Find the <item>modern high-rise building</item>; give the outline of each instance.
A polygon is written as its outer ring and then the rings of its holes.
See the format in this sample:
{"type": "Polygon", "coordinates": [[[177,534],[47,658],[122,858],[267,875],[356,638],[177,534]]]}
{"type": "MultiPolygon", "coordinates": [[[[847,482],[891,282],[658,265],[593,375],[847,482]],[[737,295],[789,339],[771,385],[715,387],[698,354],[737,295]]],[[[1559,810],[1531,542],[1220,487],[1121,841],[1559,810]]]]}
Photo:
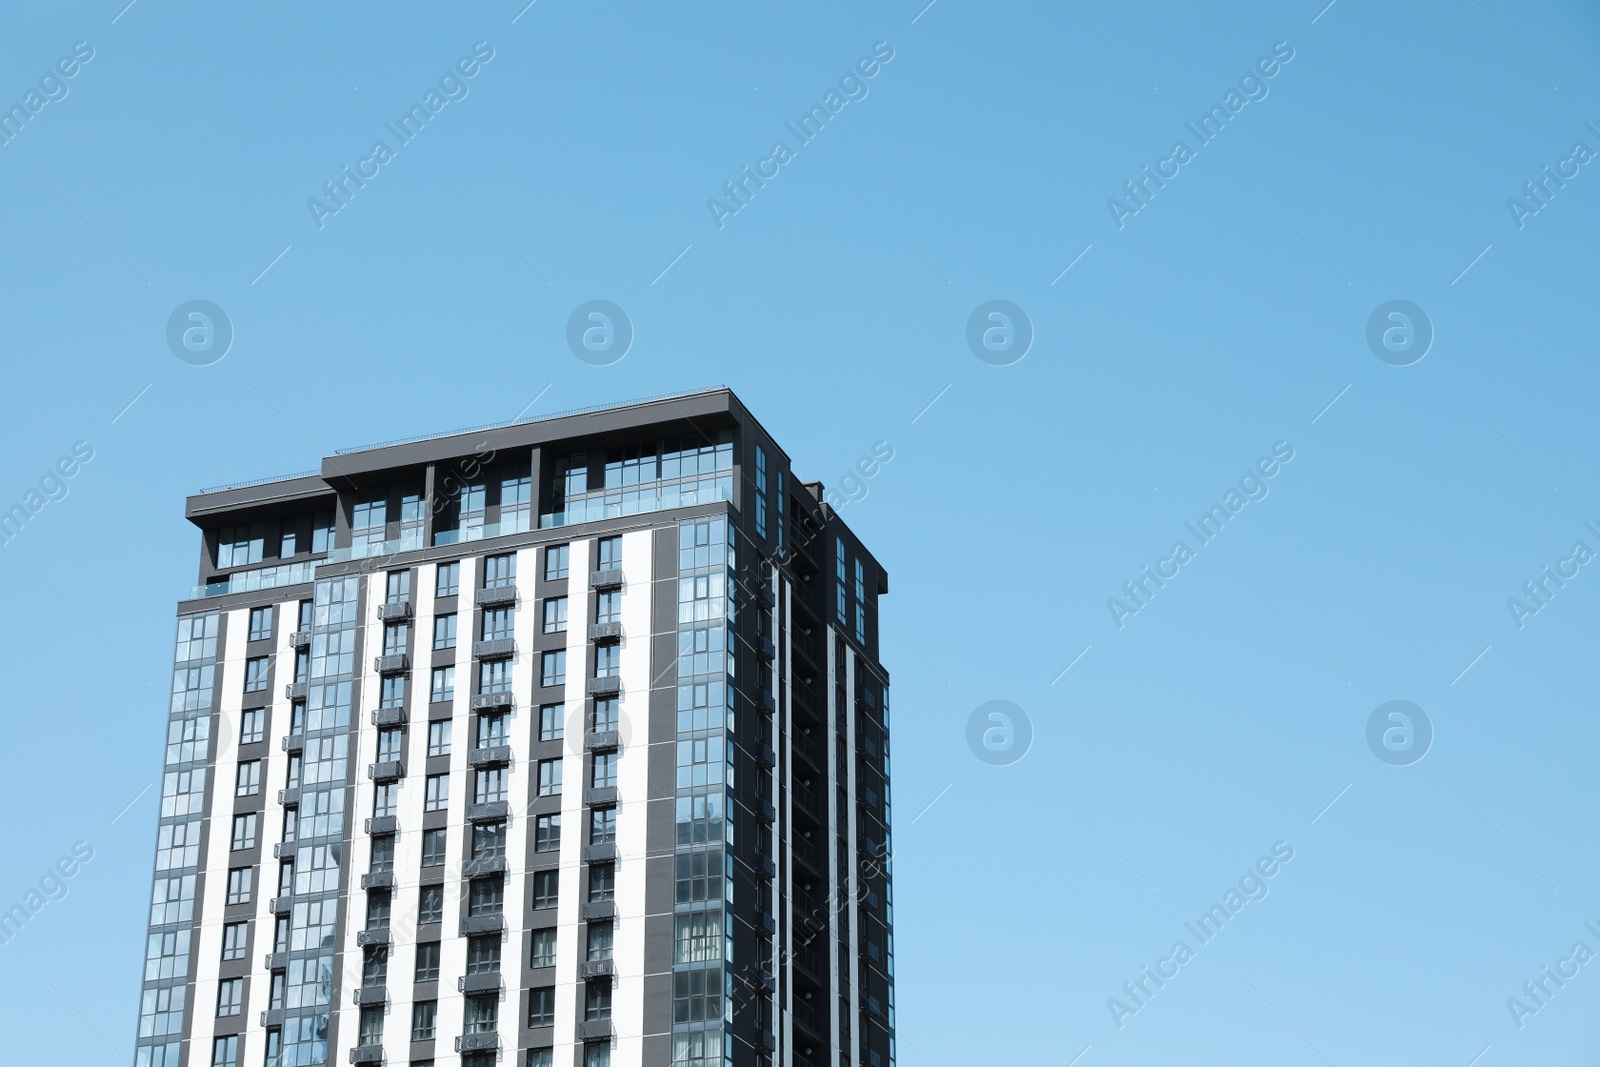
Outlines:
{"type": "Polygon", "coordinates": [[[179,606],[136,1067],[283,1067],[344,1063],[503,1065],[507,1067],[895,1067],[888,678],[879,661],[878,597],[888,592],[885,572],[731,391],[717,389],[337,452],[316,473],[213,489],[188,498],[187,517],[202,531],[198,587],[179,606]]]}

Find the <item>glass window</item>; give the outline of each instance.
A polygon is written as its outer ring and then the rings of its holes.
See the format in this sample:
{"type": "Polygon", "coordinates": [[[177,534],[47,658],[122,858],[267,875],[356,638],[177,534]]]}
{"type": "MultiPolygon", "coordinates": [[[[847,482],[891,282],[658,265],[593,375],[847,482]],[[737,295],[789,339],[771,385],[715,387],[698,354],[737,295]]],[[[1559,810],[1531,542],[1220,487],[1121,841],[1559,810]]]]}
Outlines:
{"type": "Polygon", "coordinates": [[[381,986],[386,984],[387,976],[388,946],[384,945],[368,945],[363,949],[362,986],[381,986]]]}
{"type": "Polygon", "coordinates": [[[391,834],[374,836],[371,841],[370,873],[388,873],[393,871],[395,850],[395,836],[391,834]]]}
{"type": "Polygon", "coordinates": [[[568,601],[566,597],[547,598],[543,603],[543,633],[565,632],[567,628],[567,613],[568,601]]]}
{"type": "Polygon", "coordinates": [[[557,932],[554,928],[537,930],[533,932],[530,966],[536,968],[554,966],[556,961],[557,932]]]}
{"type": "Polygon", "coordinates": [[[595,649],[595,677],[614,677],[620,672],[620,644],[599,644],[595,649]]]}
{"type": "Polygon", "coordinates": [[[403,730],[398,727],[387,727],[378,729],[376,754],[376,758],[379,762],[396,761],[400,759],[403,730]]]}
{"type": "Polygon", "coordinates": [[[510,607],[485,608],[483,616],[481,639],[486,641],[507,639],[513,636],[515,608],[510,607]]]}
{"type": "Polygon", "coordinates": [[[481,749],[507,745],[509,743],[508,730],[509,715],[502,713],[486,712],[479,715],[477,726],[476,747],[481,749]]]}
{"type": "Polygon", "coordinates": [[[548,546],[545,551],[545,580],[550,581],[568,578],[569,558],[569,544],[548,546]]]}
{"type": "Polygon", "coordinates": [[[593,902],[614,901],[615,887],[615,866],[609,862],[589,865],[589,900],[593,902]]]}
{"type": "Polygon", "coordinates": [[[587,933],[586,958],[591,961],[608,960],[613,958],[614,928],[610,921],[588,923],[587,933]]]}
{"type": "Polygon", "coordinates": [[[259,817],[257,813],[251,812],[234,816],[232,827],[231,850],[236,851],[248,850],[254,847],[256,843],[259,817]]]}
{"type": "Polygon", "coordinates": [[[560,833],[561,817],[559,813],[536,816],[536,831],[535,852],[551,852],[558,851],[560,847],[560,833]]]}
{"type": "Polygon", "coordinates": [[[616,809],[612,807],[591,809],[590,844],[614,844],[616,839],[616,809]]]}
{"type": "Polygon", "coordinates": [[[562,740],[564,732],[563,725],[564,706],[559,704],[547,704],[540,707],[539,733],[539,740],[544,741],[562,740]]]}
{"type": "Polygon", "coordinates": [[[506,824],[502,822],[475,825],[472,830],[471,859],[484,859],[503,858],[505,854],[506,824]]]}
{"type": "Polygon", "coordinates": [[[331,511],[317,516],[313,519],[311,552],[316,553],[326,553],[332,548],[335,534],[335,523],[331,511]]]}
{"type": "Polygon", "coordinates": [[[272,633],[273,609],[269,607],[258,607],[250,609],[248,620],[248,640],[254,641],[271,639],[272,633]]]}
{"type": "Polygon", "coordinates": [[[433,1000],[415,1002],[413,1009],[411,1039],[415,1041],[425,1041],[435,1039],[437,1002],[433,1000]]]}
{"type": "Polygon", "coordinates": [[[459,562],[440,563],[436,570],[436,597],[456,596],[459,591],[459,562]]]}
{"type": "Polygon", "coordinates": [[[442,921],[444,905],[444,890],[442,885],[429,885],[421,887],[419,894],[418,924],[435,923],[442,921]]]}
{"type": "Polygon", "coordinates": [[[453,613],[437,616],[434,621],[433,650],[446,650],[456,647],[456,637],[457,615],[453,613]]]}
{"type": "Polygon", "coordinates": [[[541,685],[550,686],[564,684],[566,672],[566,654],[565,650],[544,651],[541,656],[541,685]]]}
{"type": "Polygon", "coordinates": [[[619,590],[608,590],[597,593],[596,598],[596,623],[620,622],[621,594],[619,590]]]}
{"type": "Polygon", "coordinates": [[[756,498],[755,523],[758,536],[765,538],[767,534],[766,494],[767,490],[767,467],[766,452],[758,444],[755,448],[756,498]]]}
{"type": "Polygon", "coordinates": [[[386,602],[391,604],[404,602],[409,599],[411,584],[411,571],[407,569],[388,572],[386,576],[386,602]]]}
{"type": "Polygon", "coordinates": [[[553,1026],[555,1017],[555,987],[530,988],[528,1027],[553,1026]]]}
{"type": "Polygon", "coordinates": [[[527,1067],[553,1067],[553,1049],[547,1048],[529,1050],[527,1056],[527,1067]]]}
{"type": "Polygon", "coordinates": [[[556,908],[558,901],[559,870],[543,870],[534,872],[533,881],[533,906],[536,910],[556,908]]]}
{"type": "Polygon", "coordinates": [[[538,761],[538,796],[557,796],[561,793],[563,760],[559,759],[538,761]]]}
{"type": "MultiPolygon", "coordinates": [[[[227,876],[226,904],[248,904],[251,900],[253,884],[253,868],[244,867],[230,869],[227,876]]],[[[192,887],[192,878],[189,883],[192,887]]]]}
{"type": "MultiPolygon", "coordinates": [[[[238,1067],[239,1061],[239,1037],[236,1035],[214,1038],[212,1067],[238,1067]]],[[[171,1062],[176,1067],[176,1058],[171,1062]]],[[[219,1015],[223,1013],[219,1009],[219,1015]]]]}
{"type": "Polygon", "coordinates": [[[439,977],[440,969],[441,943],[436,941],[418,943],[416,947],[416,960],[414,978],[416,982],[436,981],[439,977]]]}
{"type": "Polygon", "coordinates": [[[499,877],[474,879],[470,884],[468,894],[468,917],[477,917],[503,914],[504,896],[504,883],[499,877]]]}
{"type": "Polygon", "coordinates": [[[436,703],[454,700],[454,688],[455,666],[433,667],[431,674],[431,680],[430,701],[436,703]]]}
{"type": "Polygon", "coordinates": [[[449,720],[429,722],[427,753],[429,757],[449,756],[451,749],[453,723],[449,720]]]}
{"type": "Polygon", "coordinates": [[[221,569],[253,565],[262,562],[265,533],[265,523],[257,523],[246,526],[228,527],[220,529],[217,556],[217,567],[221,569]]]}
{"type": "Polygon", "coordinates": [[[241,712],[241,727],[240,744],[246,744],[257,743],[263,740],[265,712],[258,708],[241,712]]]}
{"type": "Polygon", "coordinates": [[[599,539],[598,544],[598,560],[596,570],[616,569],[621,567],[622,538],[618,535],[599,539]]]}
{"type": "Polygon", "coordinates": [[[244,692],[257,692],[264,691],[268,688],[269,661],[268,657],[255,657],[246,660],[245,669],[244,692]]]}
{"type": "Polygon", "coordinates": [[[585,999],[585,1021],[597,1021],[611,1018],[612,1004],[612,986],[610,978],[591,979],[586,982],[585,999]]]}
{"type": "Polygon", "coordinates": [[[597,732],[617,731],[618,727],[619,712],[617,699],[613,697],[595,699],[593,717],[593,730],[597,732]]]}
{"type": "Polygon", "coordinates": [[[498,994],[483,994],[481,995],[470,995],[465,998],[465,1009],[463,1021],[463,1034],[487,1033],[495,1031],[498,1025],[498,994]]]}
{"type": "Polygon", "coordinates": [[[404,653],[407,648],[409,637],[409,624],[404,622],[387,624],[384,629],[383,655],[395,655],[404,653]]]}
{"type": "Polygon", "coordinates": [[[499,934],[473,936],[468,939],[468,948],[466,974],[471,975],[499,972],[500,968],[501,952],[501,940],[499,934]]]}
{"type": "Polygon", "coordinates": [[[447,830],[443,828],[423,830],[421,866],[425,867],[442,866],[445,862],[447,839],[447,830]]]}
{"type": "Polygon", "coordinates": [[[235,960],[245,958],[248,946],[249,926],[248,922],[236,922],[224,924],[221,960],[235,960]]]}
{"type": "Polygon", "coordinates": [[[218,990],[217,1015],[221,1017],[241,1014],[244,982],[242,977],[220,980],[218,990]]]}
{"type": "Polygon", "coordinates": [[[392,675],[382,678],[380,688],[380,708],[399,708],[404,706],[406,675],[392,675]]]}
{"type": "MultiPolygon", "coordinates": [[[[590,1043],[585,1045],[583,1067],[610,1067],[611,1063],[610,1049],[608,1045],[590,1043]]],[[[688,1060],[680,1060],[674,1057],[673,1064],[689,1064],[688,1060]]],[[[711,1061],[706,1059],[704,1062],[709,1065],[711,1061]]]]}
{"type": "Polygon", "coordinates": [[[398,807],[398,783],[389,782],[376,785],[374,790],[373,817],[396,816],[398,807]]]}
{"type": "Polygon", "coordinates": [[[236,775],[236,797],[246,797],[258,795],[260,791],[261,761],[257,760],[248,760],[238,764],[236,775]]]}
{"type": "Polygon", "coordinates": [[[512,672],[510,660],[495,660],[480,663],[479,689],[480,693],[509,692],[511,688],[512,672]]]}
{"type": "Polygon", "coordinates": [[[504,554],[486,557],[484,561],[483,588],[501,588],[514,585],[516,572],[516,556],[513,552],[504,554]]]}
{"type": "Polygon", "coordinates": [[[474,777],[474,789],[475,803],[488,803],[504,801],[508,798],[508,775],[505,767],[476,770],[474,777]]]}
{"type": "Polygon", "coordinates": [[[377,1005],[363,1007],[360,1012],[358,1026],[358,1044],[362,1046],[382,1045],[384,1007],[377,1005]]]}
{"type": "Polygon", "coordinates": [[[427,775],[425,786],[425,811],[439,811],[447,809],[449,797],[449,774],[427,775]]]}
{"type": "Polygon", "coordinates": [[[614,788],[617,783],[617,753],[596,753],[593,758],[593,764],[591,782],[591,788],[614,788]]]}

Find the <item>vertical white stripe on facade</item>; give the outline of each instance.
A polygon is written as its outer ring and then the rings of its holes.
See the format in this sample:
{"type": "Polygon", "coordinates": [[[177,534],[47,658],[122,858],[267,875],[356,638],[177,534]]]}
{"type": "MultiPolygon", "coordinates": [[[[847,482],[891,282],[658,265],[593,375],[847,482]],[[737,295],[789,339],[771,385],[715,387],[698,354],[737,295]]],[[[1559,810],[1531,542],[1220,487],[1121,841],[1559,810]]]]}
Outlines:
{"type": "MultiPolygon", "coordinates": [[[[238,745],[249,610],[238,609],[225,613],[223,647],[215,668],[216,697],[211,726],[214,756],[209,766],[210,813],[205,829],[203,896],[196,902],[195,915],[201,922],[190,941],[191,965],[196,976],[192,1002],[186,1006],[190,1016],[191,1058],[210,1060],[214,1038],[227,877],[232,855],[230,850],[238,761],[238,745]]],[[[254,890],[258,900],[267,887],[259,883],[254,890]]],[[[258,841],[262,830],[258,823],[258,841]]]]}
{"type": "Polygon", "coordinates": [[[552,1034],[553,1055],[555,1063],[574,1063],[575,1022],[577,1014],[577,977],[579,905],[584,891],[578,837],[584,811],[582,797],[585,786],[583,734],[587,723],[584,713],[586,702],[588,589],[591,560],[589,539],[573,538],[569,547],[568,611],[566,679],[563,691],[565,709],[562,810],[563,831],[557,909],[557,951],[555,971],[555,1018],[552,1034]]]}
{"type": "MultiPolygon", "coordinates": [[[[460,933],[465,885],[461,873],[470,852],[470,826],[465,819],[466,805],[470,803],[471,783],[467,775],[466,754],[472,742],[471,695],[476,691],[477,681],[471,649],[479,631],[475,602],[481,576],[477,557],[468,556],[459,560],[455,694],[452,704],[452,740],[448,765],[451,779],[444,882],[444,896],[435,1038],[436,1060],[452,1057],[454,1038],[463,1032],[464,1000],[456,981],[465,974],[466,944],[460,933]]],[[[402,821],[420,831],[426,794],[425,773],[419,773],[401,788],[402,821]]],[[[420,707],[429,706],[424,695],[420,707]]],[[[508,835],[518,823],[513,819],[508,835]]]]}
{"type": "MultiPolygon", "coordinates": [[[[622,552],[624,576],[621,611],[623,637],[620,667],[622,694],[619,704],[619,735],[622,740],[619,759],[618,784],[616,911],[613,957],[617,975],[613,989],[613,1025],[618,1038],[612,1061],[613,1067],[643,1067],[645,953],[647,830],[650,713],[653,567],[653,531],[648,529],[624,534],[622,552]]],[[[586,634],[589,596],[585,589],[583,600],[584,627],[579,632],[586,634]]],[[[586,945],[578,944],[578,958],[586,956],[586,945]]],[[[587,836],[582,822],[578,826],[580,840],[587,836]]]]}

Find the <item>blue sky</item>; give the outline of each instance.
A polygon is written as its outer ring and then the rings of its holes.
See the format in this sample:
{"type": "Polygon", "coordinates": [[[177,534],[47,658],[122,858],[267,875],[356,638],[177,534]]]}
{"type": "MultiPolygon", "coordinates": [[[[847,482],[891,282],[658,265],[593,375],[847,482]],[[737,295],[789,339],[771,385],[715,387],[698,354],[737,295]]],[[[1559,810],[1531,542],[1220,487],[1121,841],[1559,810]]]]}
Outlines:
{"type": "Polygon", "coordinates": [[[334,448],[715,383],[731,385],[810,476],[833,486],[883,442],[893,453],[843,514],[891,570],[884,655],[893,673],[898,1016],[900,1064],[1050,1063],[1513,1064],[1590,1063],[1600,1042],[1600,963],[1589,963],[1519,1027],[1506,1002],[1600,927],[1593,661],[1600,581],[1585,565],[1519,626],[1507,602],[1583,543],[1600,552],[1600,498],[1582,427],[1591,424],[1600,177],[1572,149],[1600,150],[1596,12],[1581,3],[1422,2],[986,5],[948,0],[736,10],[691,0],[327,9],[293,0],[211,7],[118,1],[8,9],[0,23],[0,104],[21,104],[81,41],[93,52],[0,150],[0,273],[9,404],[0,431],[0,505],[20,504],[80,441],[93,451],[0,554],[7,689],[3,905],[18,901],[80,840],[94,855],[0,955],[0,1018],[14,1059],[115,1065],[132,1047],[154,821],[159,739],[175,602],[192,584],[197,542],[182,501],[199,487],[315,467],[334,448]],[[1108,1005],[1280,841],[1294,850],[1252,901],[1119,1028],[1108,1005]],[[1119,629],[1109,604],[1282,441],[1294,456],[1119,629]],[[332,216],[307,206],[481,42],[493,56],[332,216]],[[621,306],[635,334],[625,359],[596,367],[567,348],[568,317],[591,299],[621,306]],[[1435,334],[1424,359],[1395,367],[1367,346],[1368,318],[1394,299],[1420,306],[1435,334]],[[220,306],[234,330],[225,358],[197,367],[168,348],[168,317],[192,299],[220,306]],[[1424,758],[1396,767],[1368,749],[1367,720],[1391,699],[1421,707],[1434,733],[1424,758]],[[968,317],[992,299],[1021,307],[1034,336],[1022,360],[996,367],[967,346],[968,317]],[[996,766],[968,748],[968,718],[992,699],[1020,706],[1034,735],[1022,759],[996,766]],[[787,131],[875,49],[892,52],[808,144],[787,131]],[[731,216],[707,204],[783,139],[793,155],[731,216]],[[1194,153],[1133,215],[1109,203],[1181,141],[1194,153]],[[1187,130],[1232,90],[1249,97],[1208,144],[1187,130]],[[1567,166],[1540,204],[1523,187],[1567,166]]]}

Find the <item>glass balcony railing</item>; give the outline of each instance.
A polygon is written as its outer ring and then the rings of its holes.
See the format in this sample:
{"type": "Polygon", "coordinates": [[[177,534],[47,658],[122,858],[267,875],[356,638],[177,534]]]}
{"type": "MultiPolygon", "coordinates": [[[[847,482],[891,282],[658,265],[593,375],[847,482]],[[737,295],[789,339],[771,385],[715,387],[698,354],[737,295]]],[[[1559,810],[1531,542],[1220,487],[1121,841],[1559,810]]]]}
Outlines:
{"type": "Polygon", "coordinates": [[[731,500],[732,474],[718,474],[709,476],[672,482],[646,484],[637,487],[601,490],[567,497],[560,511],[540,515],[540,528],[551,528],[713,502],[731,500]]]}
{"type": "Polygon", "coordinates": [[[333,563],[393,554],[423,548],[422,528],[418,527],[413,529],[404,530],[399,538],[383,541],[362,541],[347,547],[334,549],[329,552],[324,562],[333,563]]]}
{"type": "Polygon", "coordinates": [[[454,530],[440,530],[435,532],[433,542],[435,546],[451,545],[518,533],[528,532],[531,528],[531,515],[527,512],[518,512],[498,523],[488,524],[470,524],[454,530]]]}
{"type": "Polygon", "coordinates": [[[226,579],[194,587],[192,598],[196,599],[266,589],[313,581],[317,560],[266,567],[233,573],[226,579]]]}

